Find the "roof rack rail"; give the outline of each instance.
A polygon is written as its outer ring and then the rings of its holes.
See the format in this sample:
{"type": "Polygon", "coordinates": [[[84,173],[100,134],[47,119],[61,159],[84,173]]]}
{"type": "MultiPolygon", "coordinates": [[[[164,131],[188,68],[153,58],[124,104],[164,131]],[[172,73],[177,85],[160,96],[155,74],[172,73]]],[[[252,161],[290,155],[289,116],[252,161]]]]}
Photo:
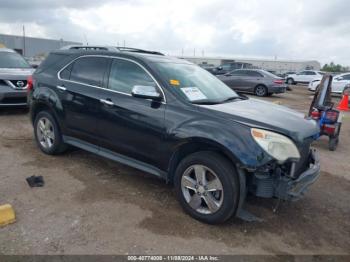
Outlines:
{"type": "Polygon", "coordinates": [[[61,50],[83,50],[100,51],[98,50],[107,51],[119,51],[116,47],[110,46],[99,46],[81,45],[69,45],[61,48],[61,50]]]}
{"type": "Polygon", "coordinates": [[[140,49],[128,47],[120,47],[118,46],[116,47],[119,51],[124,52],[122,51],[126,52],[130,52],[141,53],[149,54],[162,55],[164,56],[164,54],[157,51],[152,51],[140,49]]]}
{"type": "Polygon", "coordinates": [[[61,50],[82,50],[101,51],[105,51],[124,52],[131,52],[148,54],[161,55],[165,56],[163,55],[165,54],[156,51],[152,51],[134,48],[128,47],[124,47],[104,46],[99,46],[81,45],[69,45],[61,48],[61,50]]]}

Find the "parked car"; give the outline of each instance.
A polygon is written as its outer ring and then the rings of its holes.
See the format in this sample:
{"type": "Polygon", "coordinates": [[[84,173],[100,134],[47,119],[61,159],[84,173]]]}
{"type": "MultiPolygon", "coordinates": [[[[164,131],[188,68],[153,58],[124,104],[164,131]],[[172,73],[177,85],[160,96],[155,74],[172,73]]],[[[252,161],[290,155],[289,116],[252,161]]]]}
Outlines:
{"type": "Polygon", "coordinates": [[[235,91],[253,93],[258,96],[265,96],[270,95],[276,93],[283,93],[286,91],[287,85],[285,84],[283,79],[267,71],[259,69],[238,69],[230,72],[224,75],[216,76],[235,91]]]}
{"type": "Polygon", "coordinates": [[[214,74],[214,71],[218,70],[217,69],[217,67],[215,65],[211,64],[199,64],[197,65],[204,69],[208,71],[209,72],[214,74]]]}
{"type": "Polygon", "coordinates": [[[27,95],[26,91],[27,87],[27,78],[32,74],[34,70],[22,56],[13,50],[5,48],[0,48],[0,107],[27,106],[27,95]]]}
{"type": "MultiPolygon", "coordinates": [[[[332,93],[336,93],[341,94],[343,93],[345,87],[349,84],[350,84],[350,73],[343,73],[345,74],[340,74],[333,77],[332,84],[332,93]]],[[[319,80],[314,80],[309,83],[308,89],[311,91],[316,91],[317,87],[318,88],[321,81],[319,80]]]]}
{"type": "Polygon", "coordinates": [[[228,62],[230,63],[225,63],[215,68],[213,68],[209,70],[208,71],[215,75],[222,75],[230,72],[234,70],[239,69],[252,68],[252,64],[241,62],[228,62]]]}
{"type": "Polygon", "coordinates": [[[324,73],[320,71],[310,70],[305,70],[295,74],[291,74],[286,77],[286,80],[287,84],[292,85],[299,83],[309,84],[312,81],[317,80],[321,80],[324,74],[324,73]]]}
{"type": "Polygon", "coordinates": [[[286,79],[288,75],[296,74],[296,72],[292,71],[288,71],[286,72],[279,75],[279,76],[285,79],[286,79]]]}
{"type": "Polygon", "coordinates": [[[33,83],[28,94],[30,107],[30,116],[34,129],[35,140],[42,152],[51,155],[62,153],[71,145],[155,175],[174,185],[178,199],[185,211],[198,220],[209,223],[219,223],[241,213],[247,192],[262,197],[295,200],[301,198],[310,184],[318,178],[320,167],[316,151],[310,148],[313,138],[319,131],[315,121],[304,118],[303,114],[275,104],[240,96],[210,73],[196,65],[186,61],[166,56],[131,52],[118,52],[70,50],[52,52],[33,74],[33,83]]]}

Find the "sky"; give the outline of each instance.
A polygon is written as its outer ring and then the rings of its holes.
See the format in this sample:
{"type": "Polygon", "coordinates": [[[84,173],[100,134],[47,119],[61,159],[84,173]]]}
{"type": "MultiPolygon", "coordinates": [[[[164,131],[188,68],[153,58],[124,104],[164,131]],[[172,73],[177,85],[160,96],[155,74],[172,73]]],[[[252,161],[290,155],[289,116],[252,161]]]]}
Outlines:
{"type": "Polygon", "coordinates": [[[99,45],[123,45],[125,40],[126,46],[160,51],[170,55],[223,56],[280,59],[307,60],[318,60],[323,64],[333,61],[350,67],[350,0],[214,0],[52,0],[0,0],[0,33],[22,35],[22,26],[25,25],[27,36],[61,39],[99,45]]]}

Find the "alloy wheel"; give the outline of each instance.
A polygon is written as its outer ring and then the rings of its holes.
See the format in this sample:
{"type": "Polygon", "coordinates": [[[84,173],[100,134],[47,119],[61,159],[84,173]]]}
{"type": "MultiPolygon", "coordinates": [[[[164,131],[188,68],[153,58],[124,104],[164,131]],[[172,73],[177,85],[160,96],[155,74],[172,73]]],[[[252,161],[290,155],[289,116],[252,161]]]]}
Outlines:
{"type": "Polygon", "coordinates": [[[257,86],[256,89],[256,95],[261,96],[265,96],[266,94],[266,92],[265,87],[261,86],[257,86]]]}
{"type": "Polygon", "coordinates": [[[223,187],[221,182],[218,176],[212,170],[207,167],[203,165],[193,165],[186,169],[182,176],[181,181],[181,185],[182,193],[186,201],[191,208],[202,214],[212,214],[218,211],[223,204],[224,194],[223,187]]]}
{"type": "Polygon", "coordinates": [[[50,149],[54,144],[55,140],[55,137],[53,125],[49,119],[45,117],[41,118],[40,118],[37,124],[37,136],[38,140],[42,147],[46,149],[50,149]]]}

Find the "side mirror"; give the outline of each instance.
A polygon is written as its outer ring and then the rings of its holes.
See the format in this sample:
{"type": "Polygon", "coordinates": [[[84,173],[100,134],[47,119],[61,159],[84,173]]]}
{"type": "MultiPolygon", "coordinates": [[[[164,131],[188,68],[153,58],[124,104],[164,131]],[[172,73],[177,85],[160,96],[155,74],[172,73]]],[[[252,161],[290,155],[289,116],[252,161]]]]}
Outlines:
{"type": "Polygon", "coordinates": [[[156,88],[152,86],[145,86],[137,85],[135,86],[134,86],[131,93],[133,97],[141,98],[146,99],[151,99],[157,101],[163,100],[162,99],[162,95],[158,92],[156,88]]]}
{"type": "Polygon", "coordinates": [[[223,69],[222,66],[220,66],[216,68],[218,69],[216,70],[222,70],[223,69]]]}
{"type": "Polygon", "coordinates": [[[38,68],[38,65],[34,64],[32,64],[31,67],[35,69],[38,68]]]}

